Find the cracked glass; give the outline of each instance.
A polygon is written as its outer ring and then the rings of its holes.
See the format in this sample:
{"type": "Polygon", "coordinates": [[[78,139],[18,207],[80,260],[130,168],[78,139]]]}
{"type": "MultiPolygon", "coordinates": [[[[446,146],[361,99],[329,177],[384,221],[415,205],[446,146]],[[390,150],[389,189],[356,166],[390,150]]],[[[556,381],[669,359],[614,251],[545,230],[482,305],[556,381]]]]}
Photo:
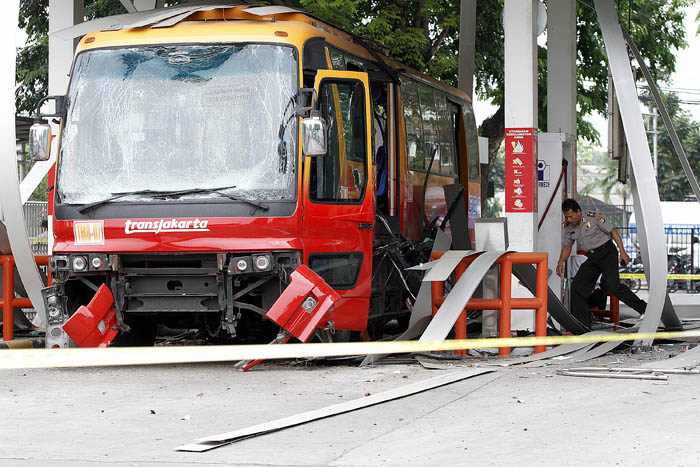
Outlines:
{"type": "MultiPolygon", "coordinates": [[[[107,198],[114,193],[144,190],[171,191],[199,188],[211,189],[236,186],[224,192],[255,200],[295,200],[297,121],[294,102],[298,87],[296,52],[293,48],[275,45],[242,44],[238,45],[198,45],[152,46],[87,51],[78,55],[69,92],[69,103],[63,130],[57,185],[60,199],[65,204],[86,204],[107,198]]],[[[215,198],[226,201],[214,193],[196,193],[177,198],[215,198]]],[[[138,201],[143,198],[133,194],[115,201],[138,201]]]]}

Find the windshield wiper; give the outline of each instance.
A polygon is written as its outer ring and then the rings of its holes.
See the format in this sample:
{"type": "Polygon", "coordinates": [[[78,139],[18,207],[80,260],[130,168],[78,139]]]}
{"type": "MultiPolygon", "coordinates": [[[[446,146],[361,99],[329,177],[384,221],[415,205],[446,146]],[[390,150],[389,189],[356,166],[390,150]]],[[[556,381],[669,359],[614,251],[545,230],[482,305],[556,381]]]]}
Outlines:
{"type": "Polygon", "coordinates": [[[205,188],[195,188],[184,190],[167,192],[163,192],[157,197],[175,197],[188,194],[207,193],[213,194],[233,200],[243,202],[254,207],[254,208],[250,213],[252,216],[257,210],[268,211],[270,207],[256,201],[229,194],[220,192],[227,189],[235,188],[235,186],[229,186],[231,187],[211,188],[213,189],[205,188]]]}
{"type": "Polygon", "coordinates": [[[83,213],[93,209],[98,206],[109,203],[113,201],[127,196],[136,195],[147,195],[156,198],[176,197],[188,194],[205,193],[215,194],[236,201],[241,201],[253,206],[255,209],[250,212],[252,216],[258,209],[264,211],[270,210],[268,206],[258,202],[228,194],[220,192],[224,190],[236,188],[236,185],[216,188],[195,188],[184,190],[172,190],[168,191],[150,190],[151,189],[125,192],[118,192],[114,193],[108,198],[81,206],[76,211],[83,213]]]}

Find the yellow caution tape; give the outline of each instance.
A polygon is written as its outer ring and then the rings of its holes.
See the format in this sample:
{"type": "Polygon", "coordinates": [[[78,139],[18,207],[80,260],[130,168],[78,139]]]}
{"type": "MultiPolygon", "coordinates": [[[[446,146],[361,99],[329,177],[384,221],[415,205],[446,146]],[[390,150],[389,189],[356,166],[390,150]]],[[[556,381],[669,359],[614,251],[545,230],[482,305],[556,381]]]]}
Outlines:
{"type": "MultiPolygon", "coordinates": [[[[700,274],[668,274],[668,279],[691,280],[700,280],[700,274]]],[[[646,275],[639,273],[620,273],[619,276],[622,279],[645,279],[646,275]]]]}
{"type": "Polygon", "coordinates": [[[0,369],[71,367],[85,367],[213,362],[267,359],[281,359],[421,352],[482,348],[548,346],[563,344],[696,337],[700,337],[700,329],[695,330],[649,333],[617,333],[590,335],[451,340],[436,342],[401,341],[387,342],[325,343],[270,345],[187,346],[149,347],[123,347],[72,349],[21,349],[0,351],[0,369]]]}

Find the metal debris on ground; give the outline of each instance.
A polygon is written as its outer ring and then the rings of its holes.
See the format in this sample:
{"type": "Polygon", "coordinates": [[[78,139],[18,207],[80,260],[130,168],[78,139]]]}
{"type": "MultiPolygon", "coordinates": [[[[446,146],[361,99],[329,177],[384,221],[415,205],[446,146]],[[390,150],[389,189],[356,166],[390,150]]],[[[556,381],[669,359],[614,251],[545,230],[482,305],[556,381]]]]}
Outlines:
{"type": "Polygon", "coordinates": [[[436,377],[402,386],[397,388],[326,407],[290,416],[234,431],[206,437],[189,444],[178,447],[176,450],[180,451],[203,452],[255,436],[276,431],[352,411],[415,394],[490,372],[495,371],[491,369],[472,369],[440,375],[436,377]]]}
{"type": "Polygon", "coordinates": [[[565,376],[623,379],[635,379],[664,381],[668,380],[668,374],[685,375],[696,375],[700,374],[700,370],[671,369],[655,368],[644,368],[640,367],[630,368],[592,367],[580,367],[576,368],[568,368],[557,370],[557,374],[565,376]]]}

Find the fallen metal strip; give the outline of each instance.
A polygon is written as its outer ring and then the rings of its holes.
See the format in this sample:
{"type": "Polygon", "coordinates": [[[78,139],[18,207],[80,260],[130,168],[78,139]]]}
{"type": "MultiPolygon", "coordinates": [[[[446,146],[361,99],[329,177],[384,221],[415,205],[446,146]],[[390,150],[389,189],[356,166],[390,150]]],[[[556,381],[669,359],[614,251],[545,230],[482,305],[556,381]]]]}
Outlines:
{"type": "Polygon", "coordinates": [[[406,270],[415,271],[426,271],[431,269],[439,262],[439,258],[438,260],[434,260],[426,263],[421,263],[418,265],[407,268],[406,269],[406,270]]]}
{"type": "Polygon", "coordinates": [[[580,377],[602,378],[619,379],[650,380],[668,381],[668,376],[664,375],[648,374],[630,374],[622,373],[618,374],[605,372],[590,372],[578,371],[578,369],[573,368],[571,369],[561,369],[556,371],[557,375],[580,377]]]}
{"type": "Polygon", "coordinates": [[[280,14],[291,13],[303,13],[302,11],[297,9],[285,6],[279,5],[274,5],[270,6],[254,7],[245,8],[244,12],[259,16],[263,16],[280,14]]]}
{"type": "MultiPolygon", "coordinates": [[[[641,324],[641,333],[654,332],[661,318],[667,282],[667,266],[666,249],[661,247],[665,242],[660,200],[645,129],[638,100],[635,83],[626,46],[613,0],[594,0],[595,6],[607,53],[609,66],[613,79],[628,146],[630,150],[630,158],[635,205],[641,250],[645,260],[645,267],[649,284],[649,299],[644,318],[641,324]]],[[[650,347],[652,340],[643,340],[642,345],[650,347]]]]}
{"type": "MultiPolygon", "coordinates": [[[[432,316],[424,316],[406,330],[405,332],[395,339],[395,341],[405,341],[414,339],[420,336],[428,326],[431,320],[432,316]]],[[[372,364],[386,357],[391,354],[375,354],[373,355],[367,355],[360,365],[361,366],[372,364]]]]}
{"type": "MultiPolygon", "coordinates": [[[[591,330],[584,325],[575,317],[570,313],[552,290],[548,286],[548,313],[562,326],[567,330],[576,334],[585,334],[591,330]]],[[[536,285],[537,277],[536,268],[531,264],[513,264],[513,273],[533,295],[536,294],[536,285]]]]}
{"type": "MultiPolygon", "coordinates": [[[[24,205],[40,183],[46,176],[56,161],[56,151],[53,151],[49,160],[36,162],[20,184],[20,193],[22,206],[24,205]]],[[[49,183],[50,186],[53,183],[49,183]]]]}
{"type": "Polygon", "coordinates": [[[651,367],[664,369],[687,368],[695,367],[700,365],[700,346],[697,346],[692,349],[671,358],[664,360],[644,363],[642,366],[647,367],[651,367]]]}
{"type": "MultiPolygon", "coordinates": [[[[20,195],[15,146],[14,103],[15,71],[16,50],[13,41],[4,41],[0,48],[0,64],[5,63],[0,69],[0,125],[0,199],[8,237],[17,268],[40,321],[44,323],[44,307],[41,290],[44,286],[28,238],[20,195]]],[[[13,30],[18,13],[18,0],[7,2],[0,24],[0,30],[13,30]]]]}
{"type": "Polygon", "coordinates": [[[463,258],[480,253],[472,250],[451,250],[444,253],[435,266],[430,269],[423,278],[423,282],[443,281],[447,280],[452,273],[463,258]]]}
{"type": "MultiPolygon", "coordinates": [[[[121,29],[123,25],[133,21],[153,14],[155,10],[140,12],[122,14],[99,18],[89,21],[83,22],[79,24],[65,28],[49,32],[50,39],[69,40],[83,36],[96,30],[108,30],[121,29]]],[[[181,9],[181,6],[176,7],[181,9]]]]}
{"type": "MultiPolygon", "coordinates": [[[[581,342],[583,343],[567,344],[563,344],[549,349],[541,353],[534,353],[531,355],[510,360],[503,363],[493,363],[490,365],[501,366],[510,366],[529,363],[573,353],[591,347],[596,343],[581,342]]],[[[590,336],[604,333],[598,331],[594,331],[584,334],[584,336],[590,336]]]]}
{"type": "Polygon", "coordinates": [[[150,15],[146,17],[120,26],[118,29],[126,29],[150,26],[160,22],[185,13],[197,11],[198,7],[188,6],[181,7],[168,10],[160,10],[156,11],[152,10],[150,15]]]}
{"type": "Polygon", "coordinates": [[[618,347],[623,342],[619,341],[611,341],[609,342],[605,342],[592,349],[586,352],[572,361],[581,362],[597,358],[604,355],[618,347]]]}
{"type": "MultiPolygon", "coordinates": [[[[417,321],[426,316],[432,316],[431,291],[430,284],[425,282],[421,282],[418,295],[415,302],[409,321],[409,328],[413,326],[417,321]]],[[[432,252],[448,252],[451,245],[451,237],[446,234],[442,229],[438,229],[436,235],[433,245],[432,252]]]]}
{"type": "Polygon", "coordinates": [[[419,340],[419,342],[436,342],[444,340],[448,335],[467,303],[471,298],[474,292],[484,276],[493,265],[505,252],[503,251],[492,251],[484,253],[471,263],[464,274],[460,278],[447,296],[428,327],[419,340]]]}
{"type": "Polygon", "coordinates": [[[229,432],[202,438],[193,443],[184,445],[175,449],[179,451],[203,452],[247,438],[284,429],[317,420],[353,411],[415,394],[493,371],[489,369],[473,369],[473,370],[454,372],[410,384],[373,395],[294,415],[276,420],[229,432]]]}
{"type": "Polygon", "coordinates": [[[680,161],[697,201],[700,202],[700,187],[690,165],[686,154],[669,115],[664,101],[661,96],[655,82],[648,69],[636,45],[625,29],[621,28],[624,37],[627,43],[644,75],[666,129],[667,130],[677,156],[680,161]]]}
{"type": "Polygon", "coordinates": [[[202,6],[169,18],[152,25],[153,28],[158,28],[171,27],[176,25],[190,16],[198,12],[205,11],[210,11],[215,9],[224,8],[220,6],[202,6]]]}
{"type": "Polygon", "coordinates": [[[637,374],[654,373],[676,374],[693,375],[700,374],[700,370],[673,369],[651,368],[631,367],[633,368],[603,367],[577,367],[575,371],[590,371],[609,372],[613,373],[617,372],[624,373],[633,373],[637,374]]]}
{"type": "MultiPolygon", "coordinates": [[[[430,284],[426,282],[422,282],[410,316],[408,329],[400,336],[396,340],[401,341],[414,339],[421,335],[427,327],[432,317],[431,292],[430,284]]],[[[432,252],[445,252],[449,250],[452,239],[441,229],[437,229],[436,236],[433,245],[432,252]]],[[[371,364],[385,357],[390,354],[377,354],[375,355],[369,355],[361,362],[360,366],[371,364]]],[[[437,263],[436,261],[425,264],[437,263]]]]}
{"type": "MultiPolygon", "coordinates": [[[[576,352],[566,358],[550,360],[546,362],[540,361],[527,364],[523,366],[530,367],[542,366],[546,363],[548,365],[557,365],[587,361],[604,355],[613,350],[623,343],[620,341],[607,341],[595,347],[592,345],[587,346],[576,352]]],[[[607,332],[597,333],[598,336],[607,336],[615,334],[630,334],[636,331],[636,328],[630,328],[618,331],[617,333],[609,333],[607,332]]],[[[596,335],[595,333],[588,333],[591,335],[596,335]]]]}
{"type": "Polygon", "coordinates": [[[576,349],[570,352],[564,352],[558,355],[553,355],[544,359],[537,359],[524,363],[522,367],[531,368],[535,368],[549,365],[556,362],[566,359],[566,362],[570,362],[574,358],[582,355],[596,345],[595,343],[591,343],[587,344],[579,344],[576,349]]]}

